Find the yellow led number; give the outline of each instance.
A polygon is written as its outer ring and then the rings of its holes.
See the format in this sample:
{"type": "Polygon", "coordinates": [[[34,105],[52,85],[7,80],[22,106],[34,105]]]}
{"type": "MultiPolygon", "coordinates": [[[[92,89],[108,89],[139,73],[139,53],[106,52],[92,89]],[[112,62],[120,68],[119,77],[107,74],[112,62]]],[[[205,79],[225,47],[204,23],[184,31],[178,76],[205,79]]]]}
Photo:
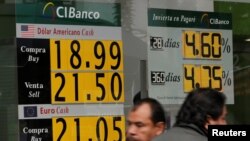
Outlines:
{"type": "Polygon", "coordinates": [[[120,41],[103,41],[65,40],[51,40],[50,42],[51,73],[51,98],[52,104],[59,103],[87,103],[110,102],[124,102],[124,84],[122,47],[120,41]]]}
{"type": "Polygon", "coordinates": [[[94,117],[65,117],[59,118],[61,117],[54,118],[52,119],[53,129],[53,141],[125,141],[125,120],[124,116],[106,116],[96,117],[92,116],[94,117]]]}
{"type": "Polygon", "coordinates": [[[123,70],[123,53],[122,42],[120,41],[107,41],[85,40],[57,40],[51,39],[50,42],[51,66],[51,70],[123,70]]]}
{"type": "Polygon", "coordinates": [[[184,92],[188,92],[195,88],[204,88],[206,87],[213,88],[219,91],[222,91],[222,67],[217,65],[195,65],[185,64],[184,67],[184,77],[183,75],[184,81],[183,79],[184,87],[184,92]]]}
{"type": "Polygon", "coordinates": [[[86,103],[107,102],[123,102],[124,100],[124,89],[123,84],[124,82],[123,73],[114,72],[107,72],[105,73],[102,72],[98,73],[51,73],[51,81],[53,89],[51,90],[52,92],[52,103],[86,103]]]}
{"type": "Polygon", "coordinates": [[[184,58],[188,58],[195,59],[195,58],[200,59],[221,59],[222,56],[221,45],[222,38],[220,33],[206,32],[187,31],[184,31],[183,34],[183,38],[182,42],[183,46],[183,52],[184,58]]]}

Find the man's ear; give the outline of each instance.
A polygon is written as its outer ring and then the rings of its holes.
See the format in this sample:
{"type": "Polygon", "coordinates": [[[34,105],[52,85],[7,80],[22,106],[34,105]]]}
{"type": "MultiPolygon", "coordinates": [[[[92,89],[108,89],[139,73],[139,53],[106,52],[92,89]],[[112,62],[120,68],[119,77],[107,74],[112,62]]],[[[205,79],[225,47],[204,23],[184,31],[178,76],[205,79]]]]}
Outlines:
{"type": "Polygon", "coordinates": [[[208,129],[208,125],[210,125],[213,120],[211,116],[209,115],[208,114],[206,121],[205,125],[204,125],[206,129],[208,129]]]}
{"type": "Polygon", "coordinates": [[[165,123],[163,122],[157,122],[159,123],[155,123],[157,124],[155,125],[157,129],[156,134],[157,135],[159,135],[163,133],[166,127],[165,123]]]}

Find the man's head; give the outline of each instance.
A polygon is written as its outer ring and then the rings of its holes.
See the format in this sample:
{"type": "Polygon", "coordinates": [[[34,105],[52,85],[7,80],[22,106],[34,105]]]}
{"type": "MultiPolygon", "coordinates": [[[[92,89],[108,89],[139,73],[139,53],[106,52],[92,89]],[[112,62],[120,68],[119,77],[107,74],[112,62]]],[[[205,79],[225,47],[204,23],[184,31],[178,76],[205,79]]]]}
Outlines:
{"type": "Polygon", "coordinates": [[[176,123],[177,125],[183,123],[190,124],[194,124],[201,128],[205,129],[205,131],[208,127],[208,125],[222,125],[227,124],[226,120],[225,119],[227,113],[226,104],[226,96],[222,93],[213,89],[207,88],[200,88],[192,91],[188,94],[185,100],[178,113],[177,117],[177,121],[176,123]]]}
{"type": "Polygon", "coordinates": [[[154,137],[159,135],[164,132],[165,128],[165,124],[166,122],[164,110],[160,103],[156,100],[151,98],[144,98],[137,102],[136,102],[134,106],[129,113],[127,119],[128,124],[127,133],[127,137],[129,141],[151,141],[154,137]]]}

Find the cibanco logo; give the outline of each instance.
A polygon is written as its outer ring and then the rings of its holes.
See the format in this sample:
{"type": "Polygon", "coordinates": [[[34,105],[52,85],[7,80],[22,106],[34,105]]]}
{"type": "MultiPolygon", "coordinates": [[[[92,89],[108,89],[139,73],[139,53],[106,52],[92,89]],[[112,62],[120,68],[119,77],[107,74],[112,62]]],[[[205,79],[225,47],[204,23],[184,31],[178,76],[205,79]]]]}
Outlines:
{"type": "Polygon", "coordinates": [[[206,13],[202,15],[200,23],[201,23],[201,26],[205,27],[209,27],[210,24],[208,14],[206,13]]]}
{"type": "Polygon", "coordinates": [[[49,2],[46,4],[45,5],[43,8],[43,16],[48,18],[55,19],[56,15],[56,12],[54,3],[50,2],[49,2]]]}
{"type": "Polygon", "coordinates": [[[96,11],[91,11],[79,10],[74,7],[70,6],[57,6],[53,3],[52,2],[47,2],[43,8],[43,14],[46,18],[47,17],[54,19],[56,18],[73,19],[81,19],[96,20],[100,19],[100,12],[96,11]]]}

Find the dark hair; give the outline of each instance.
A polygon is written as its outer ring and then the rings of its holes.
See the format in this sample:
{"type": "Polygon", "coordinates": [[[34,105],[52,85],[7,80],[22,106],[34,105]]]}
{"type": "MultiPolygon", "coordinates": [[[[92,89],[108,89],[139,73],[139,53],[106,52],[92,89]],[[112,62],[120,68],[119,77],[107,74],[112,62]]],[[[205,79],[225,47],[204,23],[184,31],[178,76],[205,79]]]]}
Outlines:
{"type": "Polygon", "coordinates": [[[141,97],[141,91],[140,91],[138,92],[137,92],[133,99],[133,104],[138,103],[136,102],[140,101],[141,97]]]}
{"type": "Polygon", "coordinates": [[[164,110],[162,106],[156,99],[150,98],[144,98],[142,99],[141,99],[134,103],[134,108],[133,106],[132,111],[134,111],[139,107],[144,104],[149,104],[152,113],[151,114],[151,119],[154,124],[159,123],[157,122],[162,122],[166,123],[166,120],[164,110]]]}
{"type": "Polygon", "coordinates": [[[225,105],[226,98],[224,94],[220,92],[213,89],[207,88],[200,88],[192,91],[188,94],[177,115],[175,125],[177,125],[177,126],[182,123],[190,124],[190,123],[194,124],[200,128],[204,129],[204,126],[207,121],[207,118],[210,117],[213,119],[218,119],[221,114],[222,114],[223,110],[223,108],[225,105]]]}

